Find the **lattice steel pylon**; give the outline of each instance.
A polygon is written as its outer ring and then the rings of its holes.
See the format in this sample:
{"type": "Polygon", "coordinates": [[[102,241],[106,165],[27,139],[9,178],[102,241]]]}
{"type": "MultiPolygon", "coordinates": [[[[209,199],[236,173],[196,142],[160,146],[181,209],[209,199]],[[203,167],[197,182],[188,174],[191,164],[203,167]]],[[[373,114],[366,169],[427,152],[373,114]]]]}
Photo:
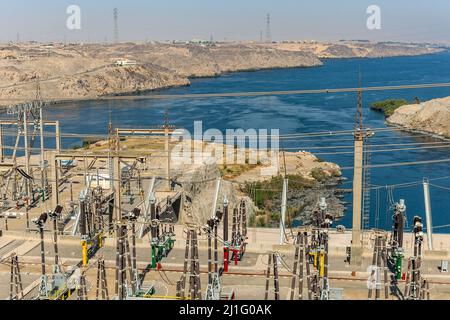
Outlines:
{"type": "Polygon", "coordinates": [[[20,270],[17,253],[16,255],[14,252],[11,256],[10,265],[11,263],[10,292],[10,300],[19,300],[23,298],[23,289],[20,270]]]}
{"type": "Polygon", "coordinates": [[[363,189],[362,206],[362,210],[363,218],[362,225],[364,230],[368,230],[370,227],[370,213],[371,205],[370,201],[371,191],[371,171],[370,167],[371,159],[371,154],[370,145],[367,137],[365,137],[364,149],[363,162],[363,189]]]}

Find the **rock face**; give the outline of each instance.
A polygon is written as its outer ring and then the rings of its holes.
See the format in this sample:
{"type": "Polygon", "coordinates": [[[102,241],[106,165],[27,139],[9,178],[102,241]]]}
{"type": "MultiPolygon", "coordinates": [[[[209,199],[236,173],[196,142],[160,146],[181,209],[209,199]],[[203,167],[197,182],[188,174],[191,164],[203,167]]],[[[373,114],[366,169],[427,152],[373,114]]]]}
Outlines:
{"type": "Polygon", "coordinates": [[[395,110],[394,114],[387,119],[388,124],[398,125],[409,130],[421,131],[445,137],[450,137],[450,97],[432,100],[423,103],[403,106],[395,110]]]}
{"type": "MultiPolygon", "coordinates": [[[[183,192],[180,219],[181,223],[191,223],[199,225],[204,225],[211,218],[214,199],[216,186],[216,179],[221,175],[216,164],[199,166],[191,171],[187,172],[179,178],[183,186],[183,192]]],[[[233,186],[231,182],[222,180],[217,203],[217,210],[222,210],[224,197],[226,196],[230,204],[229,211],[229,218],[231,223],[233,204],[239,204],[239,197],[236,190],[233,186]]]]}
{"type": "Polygon", "coordinates": [[[306,52],[289,52],[268,46],[264,46],[248,44],[222,44],[209,47],[194,45],[167,45],[163,44],[153,45],[144,44],[137,47],[132,48],[125,48],[124,53],[129,56],[133,56],[142,61],[148,61],[171,70],[176,73],[185,77],[206,77],[217,76],[225,72],[231,72],[249,70],[255,70],[275,68],[302,67],[309,67],[322,65],[321,61],[314,56],[316,55],[306,52]]]}
{"type": "Polygon", "coordinates": [[[308,42],[294,43],[290,42],[278,44],[277,48],[281,50],[310,52],[320,58],[336,59],[339,58],[373,58],[399,56],[410,56],[435,53],[442,51],[442,49],[431,47],[412,44],[390,43],[375,43],[360,41],[341,41],[337,43],[330,43],[308,42]]]}

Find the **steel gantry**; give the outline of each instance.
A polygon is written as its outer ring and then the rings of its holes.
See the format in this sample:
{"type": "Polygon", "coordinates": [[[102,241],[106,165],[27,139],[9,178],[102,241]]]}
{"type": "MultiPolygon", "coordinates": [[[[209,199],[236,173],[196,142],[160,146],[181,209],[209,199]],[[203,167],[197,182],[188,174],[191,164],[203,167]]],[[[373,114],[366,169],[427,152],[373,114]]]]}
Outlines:
{"type": "Polygon", "coordinates": [[[44,126],[51,126],[55,127],[55,148],[59,153],[61,146],[59,121],[43,121],[43,108],[44,104],[39,97],[35,100],[27,104],[14,106],[8,108],[8,114],[17,115],[17,120],[0,120],[0,168],[6,168],[6,173],[2,175],[1,186],[1,199],[3,209],[25,207],[27,219],[27,229],[29,229],[28,209],[39,201],[46,201],[49,191],[49,187],[47,173],[48,167],[45,157],[45,142],[48,134],[44,134],[44,126]],[[40,158],[39,165],[31,164],[31,156],[33,152],[35,143],[38,136],[40,141],[40,146],[39,150],[40,158]],[[15,141],[13,146],[9,146],[5,144],[4,136],[15,136],[15,141]],[[5,127],[17,127],[16,132],[7,132],[5,127]],[[36,167],[40,170],[39,178],[36,177],[35,171],[36,167]],[[19,159],[17,154],[22,151],[25,157],[19,159]],[[23,148],[20,144],[20,141],[23,136],[23,148]],[[32,128],[31,132],[28,130],[32,128]]]}

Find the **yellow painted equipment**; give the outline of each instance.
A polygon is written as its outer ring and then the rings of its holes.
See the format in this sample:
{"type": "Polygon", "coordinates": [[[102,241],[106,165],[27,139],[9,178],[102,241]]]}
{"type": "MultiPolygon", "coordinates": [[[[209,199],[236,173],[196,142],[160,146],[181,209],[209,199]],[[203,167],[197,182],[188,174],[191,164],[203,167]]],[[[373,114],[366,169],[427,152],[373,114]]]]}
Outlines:
{"type": "Polygon", "coordinates": [[[319,258],[320,260],[320,268],[319,273],[320,277],[323,277],[324,275],[325,269],[324,271],[325,267],[324,263],[325,261],[325,254],[321,249],[319,258]]]}
{"type": "Polygon", "coordinates": [[[103,235],[104,234],[100,233],[99,234],[95,236],[92,240],[86,239],[81,240],[82,254],[82,265],[85,266],[87,265],[89,259],[97,250],[103,246],[103,235]]]}
{"type": "Polygon", "coordinates": [[[66,300],[70,298],[71,297],[74,290],[75,289],[70,289],[66,288],[61,290],[60,290],[55,293],[48,298],[51,300],[66,300]]]}
{"type": "Polygon", "coordinates": [[[313,257],[313,264],[314,268],[318,268],[319,266],[319,274],[321,277],[324,276],[325,270],[324,272],[325,266],[324,267],[325,257],[325,252],[321,250],[319,252],[315,251],[311,251],[310,250],[309,255],[313,257]]]}
{"type": "Polygon", "coordinates": [[[316,269],[317,268],[317,264],[318,260],[317,262],[318,253],[315,251],[311,251],[310,250],[309,255],[313,257],[313,265],[316,269]]]}
{"type": "Polygon", "coordinates": [[[87,242],[86,240],[82,240],[81,242],[82,250],[82,265],[85,266],[87,265],[88,259],[88,251],[87,242]]]}

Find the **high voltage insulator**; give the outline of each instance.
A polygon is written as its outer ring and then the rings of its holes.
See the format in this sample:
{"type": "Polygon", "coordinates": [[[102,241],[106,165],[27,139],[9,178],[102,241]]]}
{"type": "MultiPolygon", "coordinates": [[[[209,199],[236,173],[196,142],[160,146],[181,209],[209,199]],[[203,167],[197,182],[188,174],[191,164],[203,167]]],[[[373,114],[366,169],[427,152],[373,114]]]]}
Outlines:
{"type": "Polygon", "coordinates": [[[404,233],[404,228],[406,221],[406,207],[404,199],[400,199],[400,201],[395,204],[395,209],[393,217],[393,225],[389,245],[390,243],[390,258],[391,258],[395,268],[394,275],[394,284],[397,288],[397,281],[401,279],[402,275],[402,266],[404,255],[403,241],[404,233]]]}
{"type": "Polygon", "coordinates": [[[189,280],[189,294],[190,300],[202,300],[201,288],[200,271],[200,267],[198,253],[197,230],[193,228],[188,228],[186,237],[185,256],[183,269],[183,273],[180,280],[177,283],[177,296],[181,299],[186,299],[185,287],[186,289],[186,280],[190,279],[189,280]]]}
{"type": "Polygon", "coordinates": [[[78,282],[77,291],[77,300],[87,300],[87,289],[85,275],[84,270],[81,270],[81,271],[78,282]]]}
{"type": "Polygon", "coordinates": [[[218,269],[218,238],[217,229],[223,215],[223,212],[217,211],[214,217],[208,220],[205,228],[207,235],[208,239],[208,284],[205,296],[205,300],[217,300],[221,299],[221,294],[220,273],[218,269]],[[214,239],[214,260],[212,263],[212,239],[214,239]],[[212,265],[215,265],[213,270],[212,265]]]}
{"type": "Polygon", "coordinates": [[[134,221],[139,215],[140,210],[136,208],[136,209],[129,213],[128,218],[131,218],[132,246],[131,251],[130,248],[127,225],[122,223],[117,226],[116,237],[117,237],[116,250],[116,277],[115,290],[117,299],[121,300],[146,298],[154,293],[154,288],[152,287],[147,290],[141,290],[141,282],[138,273],[136,262],[135,234],[134,221]]]}
{"type": "Polygon", "coordinates": [[[103,258],[99,258],[97,263],[98,267],[97,272],[97,279],[96,296],[96,300],[109,300],[108,288],[107,281],[105,265],[105,262],[103,258]]]}
{"type": "Polygon", "coordinates": [[[321,198],[313,214],[312,222],[312,226],[299,231],[296,236],[294,242],[295,249],[294,258],[294,262],[292,270],[291,285],[289,295],[290,301],[296,298],[295,290],[298,282],[298,290],[297,299],[303,299],[304,279],[306,276],[306,284],[308,300],[326,300],[330,299],[330,290],[328,274],[329,267],[328,262],[328,243],[329,237],[328,232],[333,222],[333,215],[328,212],[328,207],[325,198],[321,198]]]}
{"type": "Polygon", "coordinates": [[[295,289],[298,281],[298,298],[300,301],[303,297],[304,259],[305,261],[305,233],[301,232],[298,232],[294,242],[295,247],[294,262],[292,273],[290,293],[290,300],[293,300],[295,296],[295,289]]]}
{"type": "Polygon", "coordinates": [[[370,278],[370,283],[368,283],[368,299],[372,299],[372,293],[375,288],[375,300],[379,300],[381,297],[381,289],[383,288],[384,294],[384,298],[387,299],[389,298],[389,291],[388,266],[387,268],[388,261],[388,257],[386,244],[387,238],[385,233],[375,233],[374,246],[373,257],[372,261],[370,278]],[[383,286],[381,283],[381,273],[383,273],[383,286]]]}
{"type": "Polygon", "coordinates": [[[223,266],[224,264],[223,271],[228,273],[229,255],[229,248],[230,244],[228,240],[228,233],[229,235],[228,228],[228,224],[229,220],[228,217],[229,205],[228,200],[225,195],[223,202],[223,243],[224,241],[223,248],[224,252],[223,259],[223,266]]]}
{"type": "Polygon", "coordinates": [[[247,225],[246,204],[244,199],[242,199],[238,208],[233,208],[232,227],[232,239],[230,248],[232,253],[231,259],[234,260],[235,266],[241,260],[245,252],[247,235],[247,225]]]}
{"type": "Polygon", "coordinates": [[[59,251],[58,248],[58,244],[57,239],[58,241],[57,233],[58,235],[58,229],[57,224],[61,214],[63,207],[58,205],[53,212],[49,213],[48,216],[49,216],[53,223],[53,240],[54,244],[55,260],[55,267],[53,268],[57,268],[60,273],[59,251]]]}
{"type": "Polygon", "coordinates": [[[266,274],[265,296],[265,300],[269,300],[270,279],[271,269],[273,269],[273,280],[274,290],[273,288],[274,296],[274,300],[279,300],[280,298],[279,283],[278,264],[278,260],[277,262],[278,255],[273,252],[268,253],[268,258],[266,274]]]}
{"type": "Polygon", "coordinates": [[[131,226],[131,244],[132,248],[131,257],[131,289],[134,295],[140,287],[140,283],[138,273],[137,267],[136,246],[136,220],[139,218],[141,209],[136,208],[129,213],[127,217],[131,226]]]}
{"type": "Polygon", "coordinates": [[[408,300],[421,300],[430,299],[429,285],[427,281],[423,278],[421,273],[422,257],[423,233],[423,225],[421,217],[415,216],[413,220],[414,251],[413,256],[409,258],[408,263],[408,269],[406,279],[404,297],[408,300]]]}
{"type": "Polygon", "coordinates": [[[125,246],[125,238],[127,237],[126,226],[124,225],[119,225],[117,229],[117,242],[116,265],[116,292],[118,300],[125,300],[126,296],[126,269],[125,246]]]}
{"type": "Polygon", "coordinates": [[[40,240],[41,262],[41,274],[39,287],[38,292],[39,290],[39,299],[48,299],[49,290],[48,289],[47,282],[47,278],[45,266],[45,258],[44,235],[44,226],[48,216],[46,212],[43,212],[38,218],[33,221],[37,226],[40,234],[40,240]]]}
{"type": "Polygon", "coordinates": [[[11,266],[10,285],[10,294],[9,299],[12,300],[19,300],[23,298],[23,289],[21,276],[19,263],[17,254],[13,253],[11,256],[10,262],[11,266]]]}
{"type": "Polygon", "coordinates": [[[190,293],[190,300],[201,300],[202,297],[201,294],[200,265],[199,263],[198,250],[197,233],[195,230],[191,230],[191,240],[190,271],[190,285],[189,289],[190,293]]]}
{"type": "Polygon", "coordinates": [[[111,195],[104,195],[103,189],[99,186],[92,188],[89,186],[81,190],[79,198],[78,212],[73,229],[72,235],[75,235],[77,231],[81,234],[82,257],[83,266],[87,265],[88,261],[103,245],[103,234],[106,229],[106,224],[104,220],[104,215],[109,215],[110,220],[112,214],[110,209],[111,195]]]}
{"type": "Polygon", "coordinates": [[[306,251],[306,271],[308,294],[308,299],[311,300],[328,299],[329,286],[328,279],[328,235],[327,230],[323,230],[319,228],[313,228],[311,232],[311,240],[308,244],[308,232],[304,236],[305,245],[306,251]]]}

